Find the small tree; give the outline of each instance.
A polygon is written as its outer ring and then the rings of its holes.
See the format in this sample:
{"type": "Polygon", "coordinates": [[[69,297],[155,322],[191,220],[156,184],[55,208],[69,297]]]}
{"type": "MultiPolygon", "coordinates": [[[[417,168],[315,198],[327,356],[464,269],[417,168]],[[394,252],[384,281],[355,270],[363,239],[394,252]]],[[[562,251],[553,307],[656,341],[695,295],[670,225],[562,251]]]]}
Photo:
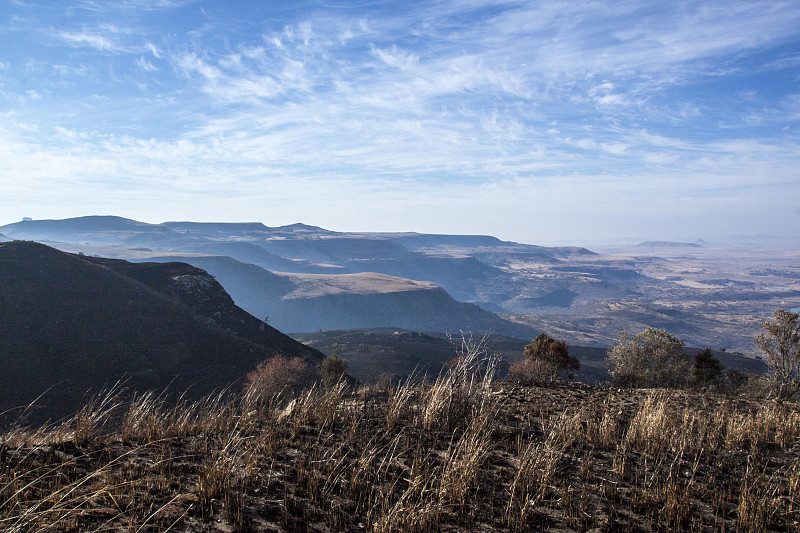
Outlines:
{"type": "Polygon", "coordinates": [[[779,398],[789,398],[800,390],[800,324],[798,324],[799,315],[783,309],[777,309],[774,313],[772,320],[767,320],[760,325],[765,331],[756,337],[757,344],[765,355],[765,361],[769,367],[769,378],[773,394],[779,398]]]}
{"type": "Polygon", "coordinates": [[[339,382],[346,372],[348,365],[347,361],[336,355],[332,355],[323,359],[321,366],[323,383],[327,387],[331,387],[339,382]]]}
{"type": "Polygon", "coordinates": [[[613,381],[616,385],[630,387],[675,387],[685,385],[688,379],[689,357],[683,352],[684,343],[663,329],[646,328],[646,330],[631,337],[625,330],[621,332],[615,345],[608,350],[606,362],[613,381]]]}
{"type": "Polygon", "coordinates": [[[568,354],[568,347],[566,342],[562,340],[557,340],[542,332],[524,348],[524,359],[511,365],[509,369],[509,379],[524,384],[551,382],[561,379],[572,379],[575,371],[580,368],[580,363],[577,358],[568,354]]]}
{"type": "Polygon", "coordinates": [[[691,372],[693,381],[696,386],[705,387],[716,385],[720,385],[724,377],[725,366],[720,361],[713,353],[709,347],[695,354],[691,372]]]}

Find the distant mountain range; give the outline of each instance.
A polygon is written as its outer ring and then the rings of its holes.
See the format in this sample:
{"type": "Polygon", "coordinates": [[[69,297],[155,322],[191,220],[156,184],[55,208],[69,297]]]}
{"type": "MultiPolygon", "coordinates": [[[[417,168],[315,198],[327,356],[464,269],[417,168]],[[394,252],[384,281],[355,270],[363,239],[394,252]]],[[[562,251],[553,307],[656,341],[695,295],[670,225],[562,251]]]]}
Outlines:
{"type": "Polygon", "coordinates": [[[0,227],[0,233],[9,238],[45,242],[61,250],[132,261],[185,262],[210,272],[242,308],[285,332],[298,333],[340,329],[385,327],[421,331],[495,333],[528,340],[542,330],[579,345],[608,346],[623,328],[635,333],[646,327],[667,327],[690,346],[724,348],[752,353],[759,322],[776,308],[800,306],[800,270],[791,249],[784,253],[772,248],[742,247],[727,250],[711,244],[647,241],[637,245],[608,249],[601,253],[574,246],[548,247],[503,241],[491,236],[364,232],[338,232],[302,223],[272,228],[260,223],[169,222],[150,224],[113,216],[92,216],[60,220],[26,220],[0,227]]]}
{"type": "Polygon", "coordinates": [[[514,254],[530,254],[550,260],[575,255],[592,255],[588,250],[577,248],[548,248],[508,243],[486,236],[457,236],[412,234],[340,233],[301,224],[272,228],[256,223],[209,223],[175,222],[148,224],[118,217],[98,216],[61,220],[24,221],[1,227],[3,233],[13,238],[47,242],[62,249],[88,254],[123,258],[133,261],[182,261],[203,268],[216,277],[240,306],[259,317],[269,317],[270,323],[285,331],[296,332],[330,329],[389,326],[410,329],[458,332],[462,330],[488,331],[525,338],[535,335],[533,328],[502,319],[492,312],[505,310],[500,303],[520,295],[516,276],[458,251],[432,252],[425,247],[437,245],[448,249],[464,245],[489,247],[495,254],[508,249],[514,254]]]}
{"type": "Polygon", "coordinates": [[[34,412],[38,419],[64,416],[80,406],[88,390],[96,393],[122,379],[128,389],[165,391],[197,398],[229,386],[241,387],[243,377],[265,358],[276,355],[303,357],[317,365],[325,356],[283,334],[240,309],[212,276],[200,269],[182,263],[136,263],[68,254],[35,242],[15,241],[0,243],[0,413],[27,404],[39,397],[34,412]]]}

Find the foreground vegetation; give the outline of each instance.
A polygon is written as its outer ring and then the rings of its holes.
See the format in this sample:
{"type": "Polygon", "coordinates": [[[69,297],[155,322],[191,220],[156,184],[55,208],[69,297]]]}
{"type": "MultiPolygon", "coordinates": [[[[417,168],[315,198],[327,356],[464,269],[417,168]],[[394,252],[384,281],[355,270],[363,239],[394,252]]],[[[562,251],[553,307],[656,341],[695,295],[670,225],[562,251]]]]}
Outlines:
{"type": "Polygon", "coordinates": [[[800,408],[794,403],[676,390],[627,390],[555,383],[542,387],[523,387],[494,382],[493,362],[465,351],[437,381],[349,389],[344,382],[305,389],[294,399],[277,395],[269,380],[252,379],[246,392],[173,407],[148,393],[123,403],[112,394],[89,405],[67,423],[44,429],[11,428],[0,435],[0,530],[14,532],[57,531],[468,531],[590,530],[623,531],[796,531],[800,526],[800,408]]]}

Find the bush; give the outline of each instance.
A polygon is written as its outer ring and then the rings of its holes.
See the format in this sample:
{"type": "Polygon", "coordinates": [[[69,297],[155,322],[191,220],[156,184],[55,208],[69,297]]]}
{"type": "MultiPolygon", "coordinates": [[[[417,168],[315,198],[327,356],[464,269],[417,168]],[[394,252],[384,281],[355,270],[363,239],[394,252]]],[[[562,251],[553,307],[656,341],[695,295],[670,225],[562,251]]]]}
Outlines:
{"type": "Polygon", "coordinates": [[[768,378],[770,382],[772,392],[775,397],[783,399],[792,397],[800,388],[800,323],[798,323],[799,315],[783,309],[779,309],[774,312],[773,319],[764,322],[760,325],[765,331],[757,336],[756,340],[760,348],[765,355],[764,359],[770,369],[768,378]]]}
{"type": "Polygon", "coordinates": [[[336,355],[333,355],[324,359],[321,365],[321,372],[324,385],[329,388],[337,384],[343,377],[348,367],[348,363],[340,357],[336,355]]]}
{"type": "Polygon", "coordinates": [[[684,343],[663,329],[649,328],[631,337],[625,330],[621,332],[615,345],[608,350],[606,362],[613,382],[616,386],[633,387],[679,387],[687,384],[689,373],[689,358],[683,351],[684,343]]]}
{"type": "Polygon", "coordinates": [[[509,366],[509,380],[525,385],[536,383],[552,382],[561,379],[572,379],[575,371],[581,367],[578,359],[568,354],[568,347],[565,341],[555,339],[542,332],[529,344],[524,349],[524,359],[509,366]]]}
{"type": "Polygon", "coordinates": [[[257,405],[262,405],[272,403],[282,403],[291,398],[297,397],[302,390],[312,384],[316,379],[316,370],[308,365],[305,359],[298,357],[289,359],[278,356],[263,361],[256,368],[247,375],[244,390],[247,400],[257,405]]]}

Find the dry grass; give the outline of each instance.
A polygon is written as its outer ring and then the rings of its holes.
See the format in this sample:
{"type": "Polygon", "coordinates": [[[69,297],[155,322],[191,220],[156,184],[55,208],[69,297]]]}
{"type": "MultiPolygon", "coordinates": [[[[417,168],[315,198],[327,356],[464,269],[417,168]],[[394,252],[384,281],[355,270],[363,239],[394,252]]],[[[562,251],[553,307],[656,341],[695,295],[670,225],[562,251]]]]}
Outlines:
{"type": "Polygon", "coordinates": [[[578,385],[523,388],[493,382],[493,367],[475,350],[467,350],[433,383],[408,382],[378,390],[311,386],[291,401],[266,391],[221,395],[201,402],[169,404],[156,395],[144,394],[124,403],[114,393],[93,402],[71,420],[48,428],[12,428],[0,433],[0,530],[9,532],[328,531],[420,532],[427,531],[528,531],[540,529],[568,531],[796,531],[800,526],[800,410],[797,405],[682,391],[625,391],[578,385]]]}

